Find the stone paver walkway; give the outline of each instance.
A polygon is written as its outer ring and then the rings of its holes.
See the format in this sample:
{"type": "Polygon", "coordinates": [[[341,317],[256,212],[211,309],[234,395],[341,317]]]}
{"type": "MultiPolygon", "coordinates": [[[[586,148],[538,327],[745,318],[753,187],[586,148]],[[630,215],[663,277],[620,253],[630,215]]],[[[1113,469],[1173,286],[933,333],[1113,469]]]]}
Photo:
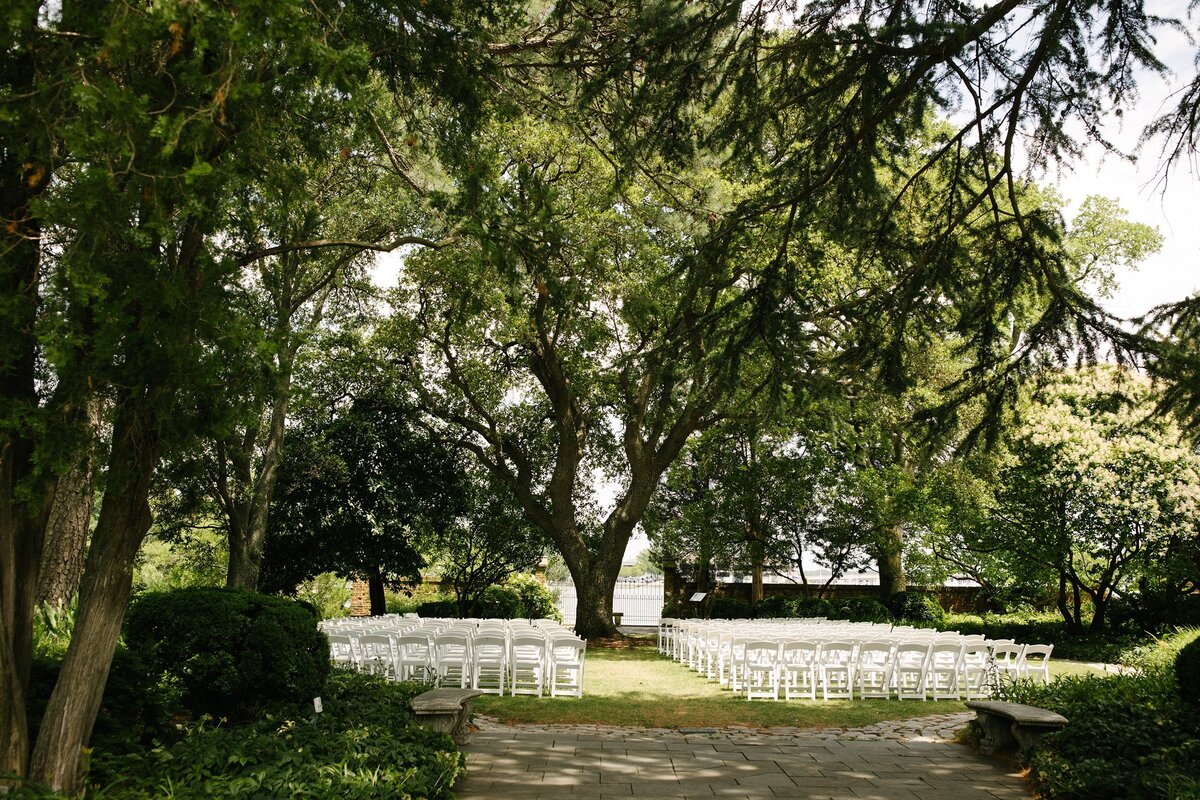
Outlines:
{"type": "Polygon", "coordinates": [[[775,728],[764,731],[742,728],[678,730],[619,728],[608,726],[506,726],[482,717],[466,748],[468,776],[455,787],[459,800],[561,798],[636,798],[640,800],[695,798],[799,798],[815,800],[988,800],[1030,797],[1021,775],[1008,763],[980,756],[948,739],[974,715],[969,713],[926,717],[851,729],[810,730],[775,728]]]}

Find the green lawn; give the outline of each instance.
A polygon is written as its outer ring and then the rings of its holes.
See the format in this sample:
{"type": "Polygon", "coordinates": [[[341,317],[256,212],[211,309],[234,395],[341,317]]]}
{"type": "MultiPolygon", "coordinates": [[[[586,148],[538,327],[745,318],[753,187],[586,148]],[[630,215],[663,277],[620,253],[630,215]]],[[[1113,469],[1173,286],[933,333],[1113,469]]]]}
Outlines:
{"type": "MultiPolygon", "coordinates": [[[[622,647],[588,644],[584,698],[479,697],[474,706],[480,712],[507,722],[549,724],[600,724],[653,727],[719,727],[737,725],[756,727],[788,726],[799,727],[859,727],[882,721],[966,710],[958,701],[921,702],[889,700],[821,701],[795,700],[787,702],[747,701],[657,653],[651,640],[633,638],[622,647]]],[[[1093,671],[1080,663],[1051,661],[1053,674],[1076,674],[1093,671]]]]}

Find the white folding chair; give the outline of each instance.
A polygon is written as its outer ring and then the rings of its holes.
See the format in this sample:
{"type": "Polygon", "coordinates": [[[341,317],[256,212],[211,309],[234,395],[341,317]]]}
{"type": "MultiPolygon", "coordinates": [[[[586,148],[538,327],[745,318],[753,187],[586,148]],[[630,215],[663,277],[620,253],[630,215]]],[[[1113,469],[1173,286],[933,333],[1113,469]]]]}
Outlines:
{"type": "Polygon", "coordinates": [[[890,697],[892,680],[892,656],[893,646],[891,642],[883,641],[867,641],[860,644],[854,672],[855,687],[860,698],[886,699],[890,697]]]}
{"type": "Polygon", "coordinates": [[[781,678],[783,685],[785,699],[796,697],[816,700],[818,658],[819,644],[809,641],[788,641],[781,646],[781,678]]]}
{"type": "Polygon", "coordinates": [[[395,649],[391,635],[384,633],[368,633],[358,636],[361,655],[360,670],[368,673],[382,675],[389,678],[396,678],[396,662],[395,649]]]}
{"type": "Polygon", "coordinates": [[[893,679],[898,699],[927,699],[927,671],[926,666],[929,656],[930,643],[906,641],[897,645],[894,658],[893,679]]]}
{"type": "Polygon", "coordinates": [[[1018,675],[1024,678],[1033,677],[1040,678],[1043,683],[1049,684],[1050,680],[1049,666],[1053,645],[1034,644],[1025,646],[1018,659],[1017,666],[1018,675]]]}
{"type": "Polygon", "coordinates": [[[986,643],[972,643],[965,646],[960,664],[959,681],[961,689],[966,700],[985,698],[990,696],[991,690],[988,679],[988,672],[991,660],[991,649],[986,643]]]}
{"type": "Polygon", "coordinates": [[[478,689],[487,694],[503,695],[508,675],[508,648],[506,636],[502,633],[480,633],[472,640],[471,655],[471,688],[478,689]]]}
{"type": "Polygon", "coordinates": [[[539,632],[531,633],[514,633],[511,639],[509,660],[511,684],[511,695],[523,694],[541,696],[546,682],[546,641],[544,635],[539,632]]]}
{"type": "Polygon", "coordinates": [[[403,680],[430,681],[434,673],[431,643],[428,634],[422,631],[414,631],[395,638],[397,653],[397,680],[403,680]]]}
{"type": "Polygon", "coordinates": [[[358,669],[358,662],[350,635],[342,633],[327,634],[330,647],[330,657],[336,666],[353,669],[358,669]]]}
{"type": "Polygon", "coordinates": [[[584,668],[586,652],[586,642],[576,637],[558,637],[551,640],[548,653],[550,663],[549,692],[550,696],[564,696],[583,697],[584,668]]]}
{"type": "Polygon", "coordinates": [[[759,699],[779,700],[779,663],[780,643],[773,641],[755,640],[746,642],[744,647],[743,678],[748,700],[759,699]]]}
{"type": "Polygon", "coordinates": [[[819,655],[819,678],[824,699],[853,699],[853,678],[854,643],[847,641],[832,641],[821,644],[819,655]]]}
{"type": "Polygon", "coordinates": [[[465,688],[470,680],[471,659],[470,636],[462,632],[444,632],[435,637],[433,641],[433,653],[434,667],[441,685],[457,685],[461,688],[465,688]]]}
{"type": "Polygon", "coordinates": [[[958,679],[961,668],[961,661],[965,646],[960,641],[935,643],[930,650],[930,656],[927,663],[928,668],[927,684],[932,693],[932,699],[936,701],[940,699],[960,699],[958,679]]]}

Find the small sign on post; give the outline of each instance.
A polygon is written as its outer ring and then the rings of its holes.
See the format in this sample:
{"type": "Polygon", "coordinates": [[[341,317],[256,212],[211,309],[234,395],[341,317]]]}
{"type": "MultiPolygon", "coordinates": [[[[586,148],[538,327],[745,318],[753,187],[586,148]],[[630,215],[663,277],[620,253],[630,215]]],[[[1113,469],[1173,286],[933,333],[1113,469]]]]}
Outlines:
{"type": "Polygon", "coordinates": [[[318,697],[313,698],[313,702],[315,713],[319,714],[323,712],[322,698],[318,697]]]}
{"type": "Polygon", "coordinates": [[[706,592],[697,592],[692,595],[689,600],[691,602],[699,602],[703,601],[707,594],[706,592]]]}

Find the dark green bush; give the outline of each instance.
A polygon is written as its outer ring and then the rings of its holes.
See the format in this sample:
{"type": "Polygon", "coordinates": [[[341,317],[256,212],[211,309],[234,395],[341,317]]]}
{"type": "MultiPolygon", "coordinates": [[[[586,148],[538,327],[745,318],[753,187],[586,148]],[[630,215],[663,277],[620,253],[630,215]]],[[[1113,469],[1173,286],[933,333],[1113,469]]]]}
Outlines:
{"type": "Polygon", "coordinates": [[[871,597],[851,597],[835,602],[834,606],[838,616],[857,622],[893,622],[892,612],[878,599],[871,597]]]}
{"type": "Polygon", "coordinates": [[[789,604],[789,616],[800,618],[823,617],[828,618],[834,615],[834,609],[830,601],[820,598],[801,597],[792,599],[789,604]]]}
{"type": "Polygon", "coordinates": [[[1126,663],[1125,653],[1139,645],[1153,642],[1152,638],[1146,635],[1136,636],[1125,632],[1101,631],[1070,632],[1058,612],[1024,612],[1000,615],[949,614],[939,627],[954,629],[964,634],[981,634],[994,639],[1012,639],[1021,643],[1054,643],[1054,657],[1092,662],[1126,663]]]}
{"type": "Polygon", "coordinates": [[[480,617],[488,618],[511,619],[521,617],[520,609],[521,599],[517,591],[510,587],[499,585],[493,585],[486,588],[481,594],[478,601],[480,617]]]}
{"type": "Polygon", "coordinates": [[[754,617],[763,619],[774,618],[785,618],[790,616],[789,606],[789,602],[788,598],[778,595],[771,595],[754,604],[753,609],[753,613],[754,617]]]}
{"type": "Polygon", "coordinates": [[[718,596],[712,600],[709,610],[709,617],[713,619],[742,619],[751,617],[752,608],[749,604],[737,598],[718,596]]]}
{"type": "Polygon", "coordinates": [[[459,616],[458,606],[456,602],[452,600],[437,600],[433,601],[426,601],[417,606],[416,613],[423,618],[453,618],[459,616]]]}
{"type": "Polygon", "coordinates": [[[207,714],[233,719],[250,719],[273,705],[303,703],[321,693],[329,668],[328,640],[316,627],[317,620],[309,610],[289,599],[242,591],[210,588],[193,588],[141,595],[131,607],[126,620],[124,638],[131,655],[139,662],[146,686],[178,686],[181,706],[193,715],[207,714]]]}
{"type": "Polygon", "coordinates": [[[929,592],[915,590],[895,593],[887,600],[886,605],[896,619],[914,623],[938,626],[944,624],[946,613],[934,595],[929,592]]]}
{"type": "Polygon", "coordinates": [[[1179,695],[1187,702],[1194,706],[1200,706],[1200,638],[1195,638],[1180,650],[1176,657],[1174,664],[1174,672],[1177,682],[1179,695]]]}
{"type": "Polygon", "coordinates": [[[1061,677],[1048,686],[1023,681],[1006,688],[1003,698],[1057,711],[1071,720],[1065,729],[1042,739],[1031,760],[1032,774],[1040,795],[1046,798],[1133,800],[1188,797],[1164,787],[1195,787],[1200,779],[1200,765],[1194,743],[1200,738],[1200,715],[1178,699],[1171,670],[1158,668],[1139,674],[1112,676],[1061,677]]]}
{"type": "Polygon", "coordinates": [[[119,797],[140,800],[168,796],[180,800],[218,797],[225,798],[301,797],[314,798],[450,798],[452,784],[463,768],[463,759],[448,736],[415,726],[407,706],[413,695],[427,688],[413,684],[394,684],[377,677],[336,670],[329,680],[322,715],[313,715],[311,704],[290,714],[241,725],[190,725],[181,741],[131,756],[96,752],[89,782],[119,785],[119,797]]]}

